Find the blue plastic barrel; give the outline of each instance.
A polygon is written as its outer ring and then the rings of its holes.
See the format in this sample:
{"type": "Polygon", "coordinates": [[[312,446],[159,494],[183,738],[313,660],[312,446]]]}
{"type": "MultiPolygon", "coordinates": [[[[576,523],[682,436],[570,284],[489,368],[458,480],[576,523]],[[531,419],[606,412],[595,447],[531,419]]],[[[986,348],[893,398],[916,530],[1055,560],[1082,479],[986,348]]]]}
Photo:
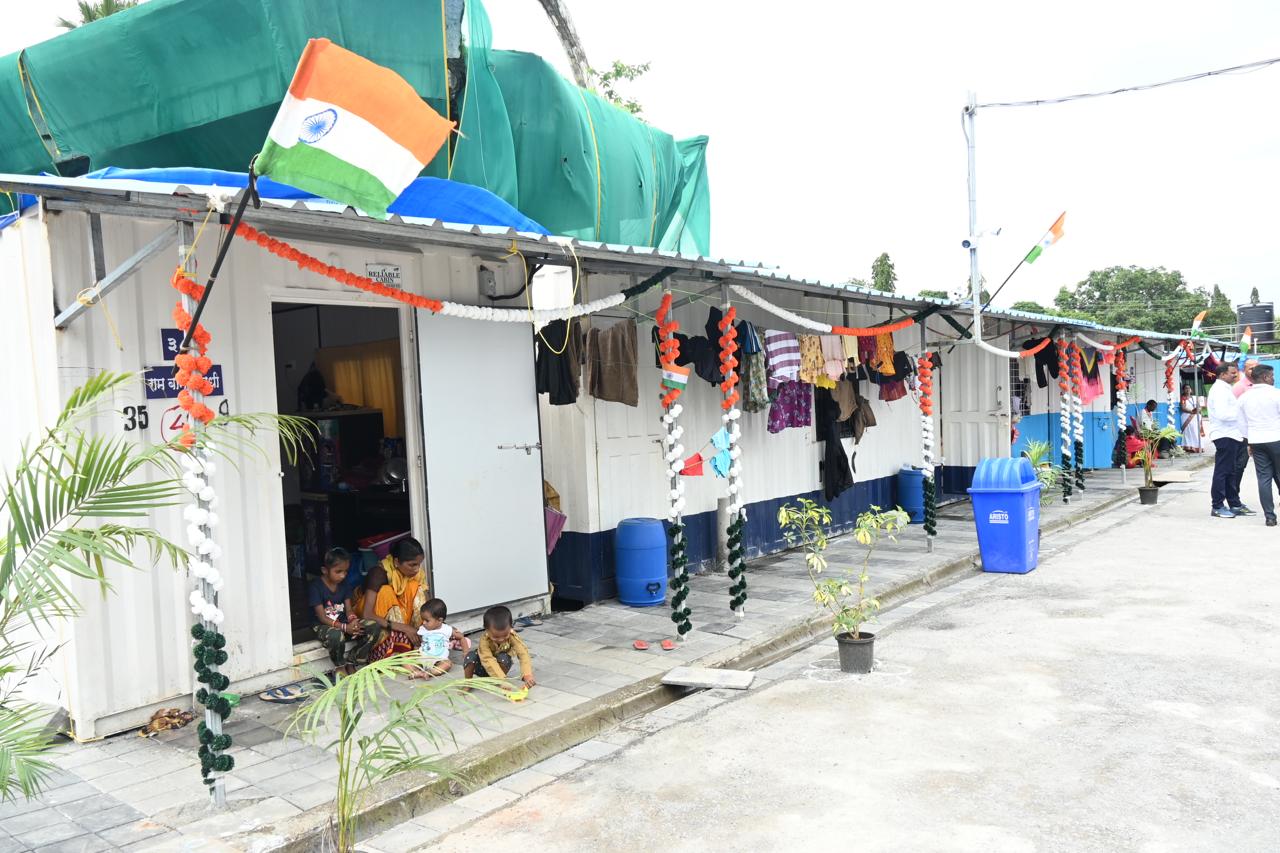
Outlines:
{"type": "Polygon", "coordinates": [[[925,516],[924,509],[923,470],[911,468],[899,469],[897,476],[898,504],[909,516],[910,522],[914,524],[923,523],[925,516]]]}
{"type": "Polygon", "coordinates": [[[981,459],[968,492],[971,497],[984,572],[1027,573],[1036,567],[1038,561],[1040,497],[1041,486],[1028,458],[981,459]]]}
{"type": "Polygon", "coordinates": [[[615,573],[619,601],[630,606],[642,607],[662,605],[665,601],[668,561],[666,532],[661,521],[650,518],[623,519],[617,526],[615,534],[615,573]]]}

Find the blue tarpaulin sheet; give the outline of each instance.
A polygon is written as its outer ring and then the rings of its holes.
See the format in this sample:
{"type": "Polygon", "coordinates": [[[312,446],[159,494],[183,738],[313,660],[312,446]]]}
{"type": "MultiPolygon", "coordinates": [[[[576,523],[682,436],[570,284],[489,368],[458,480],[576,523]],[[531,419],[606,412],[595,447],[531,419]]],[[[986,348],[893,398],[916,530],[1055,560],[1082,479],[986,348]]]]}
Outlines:
{"type": "MultiPolygon", "coordinates": [[[[549,234],[547,230],[489,191],[469,184],[432,177],[419,177],[389,207],[389,213],[410,217],[433,219],[455,224],[507,227],[523,232],[549,234]]],[[[125,169],[109,167],[84,175],[88,179],[131,180],[192,186],[212,186],[241,189],[247,182],[246,173],[198,168],[125,169]]],[[[313,195],[266,178],[259,178],[256,185],[261,198],[281,200],[315,200],[313,195]]],[[[19,211],[35,202],[32,196],[20,196],[19,211]]],[[[16,218],[16,212],[0,218],[0,229],[16,218]]]]}

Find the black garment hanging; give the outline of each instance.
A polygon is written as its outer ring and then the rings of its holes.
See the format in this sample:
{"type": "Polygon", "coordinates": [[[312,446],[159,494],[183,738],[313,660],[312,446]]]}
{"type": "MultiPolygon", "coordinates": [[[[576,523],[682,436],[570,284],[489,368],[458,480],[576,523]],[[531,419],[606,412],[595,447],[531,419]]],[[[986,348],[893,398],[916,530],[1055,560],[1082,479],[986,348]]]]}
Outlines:
{"type": "Polygon", "coordinates": [[[571,329],[566,320],[556,320],[548,324],[537,337],[537,353],[535,365],[535,385],[537,393],[548,393],[550,405],[568,405],[576,402],[578,394],[582,348],[582,336],[579,322],[574,324],[571,329]]]}
{"type": "Polygon", "coordinates": [[[818,387],[815,391],[815,422],[819,439],[823,441],[825,446],[822,470],[823,487],[825,499],[830,502],[855,484],[849,461],[840,438],[838,424],[841,408],[828,389],[818,387]]]}
{"type": "MultiPolygon", "coordinates": [[[[1034,357],[1038,387],[1045,388],[1049,385],[1048,376],[1056,380],[1059,376],[1059,366],[1056,348],[1052,342],[1036,353],[1034,357]]],[[[1043,338],[1029,340],[1023,343],[1022,349],[1030,349],[1039,344],[1043,338]]]]}

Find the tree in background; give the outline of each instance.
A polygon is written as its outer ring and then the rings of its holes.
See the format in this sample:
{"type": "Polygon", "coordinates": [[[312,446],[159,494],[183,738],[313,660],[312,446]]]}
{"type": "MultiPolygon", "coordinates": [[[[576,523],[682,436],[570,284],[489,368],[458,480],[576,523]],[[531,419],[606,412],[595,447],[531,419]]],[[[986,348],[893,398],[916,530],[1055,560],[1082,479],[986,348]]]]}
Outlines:
{"type": "Polygon", "coordinates": [[[651,63],[631,65],[615,60],[610,69],[602,72],[589,68],[590,76],[595,80],[598,93],[614,104],[637,117],[641,116],[643,108],[639,102],[623,94],[620,90],[619,83],[632,82],[649,71],[651,63]]]}
{"type": "Polygon", "coordinates": [[[100,2],[86,2],[82,0],[78,4],[80,19],[78,24],[60,16],[56,22],[56,26],[69,30],[75,29],[79,26],[107,17],[123,10],[137,6],[141,0],[100,0],[100,2]]]}
{"type": "Polygon", "coordinates": [[[946,299],[950,299],[953,297],[944,290],[928,289],[923,289],[918,292],[918,296],[923,298],[946,299]]]}
{"type": "Polygon", "coordinates": [[[1014,303],[1011,307],[1014,310],[1043,314],[1050,314],[1052,311],[1039,303],[1031,300],[1022,300],[1014,303]]]}
{"type": "Polygon", "coordinates": [[[887,253],[883,253],[872,263],[872,288],[883,292],[894,293],[896,288],[896,274],[893,263],[887,253]]]}
{"type": "Polygon", "coordinates": [[[1054,301],[1056,308],[1065,316],[1076,316],[1107,325],[1148,330],[1174,334],[1190,326],[1193,318],[1200,310],[1211,309],[1204,326],[1235,324],[1235,315],[1226,296],[1216,286],[1212,295],[1201,288],[1191,289],[1180,272],[1156,268],[1124,267],[1116,266],[1092,272],[1073,288],[1063,286],[1054,301]]]}

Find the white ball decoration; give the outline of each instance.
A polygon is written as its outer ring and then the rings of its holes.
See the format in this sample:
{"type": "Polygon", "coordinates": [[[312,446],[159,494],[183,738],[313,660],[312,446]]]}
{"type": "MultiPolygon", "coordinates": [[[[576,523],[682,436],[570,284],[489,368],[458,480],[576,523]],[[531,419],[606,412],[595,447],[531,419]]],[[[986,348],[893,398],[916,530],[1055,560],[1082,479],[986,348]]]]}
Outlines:
{"type": "Polygon", "coordinates": [[[219,522],[219,517],[214,513],[208,511],[205,521],[206,526],[212,529],[218,526],[219,522]]]}
{"type": "Polygon", "coordinates": [[[215,496],[215,492],[212,487],[206,485],[199,491],[198,496],[201,501],[208,503],[212,501],[215,496]]]}
{"type": "Polygon", "coordinates": [[[207,537],[202,528],[196,525],[189,525],[186,532],[189,543],[193,546],[198,546],[205,542],[207,537]]]}
{"type": "Polygon", "coordinates": [[[209,556],[212,559],[213,552],[216,546],[211,539],[205,539],[196,545],[198,554],[209,556]]]}

